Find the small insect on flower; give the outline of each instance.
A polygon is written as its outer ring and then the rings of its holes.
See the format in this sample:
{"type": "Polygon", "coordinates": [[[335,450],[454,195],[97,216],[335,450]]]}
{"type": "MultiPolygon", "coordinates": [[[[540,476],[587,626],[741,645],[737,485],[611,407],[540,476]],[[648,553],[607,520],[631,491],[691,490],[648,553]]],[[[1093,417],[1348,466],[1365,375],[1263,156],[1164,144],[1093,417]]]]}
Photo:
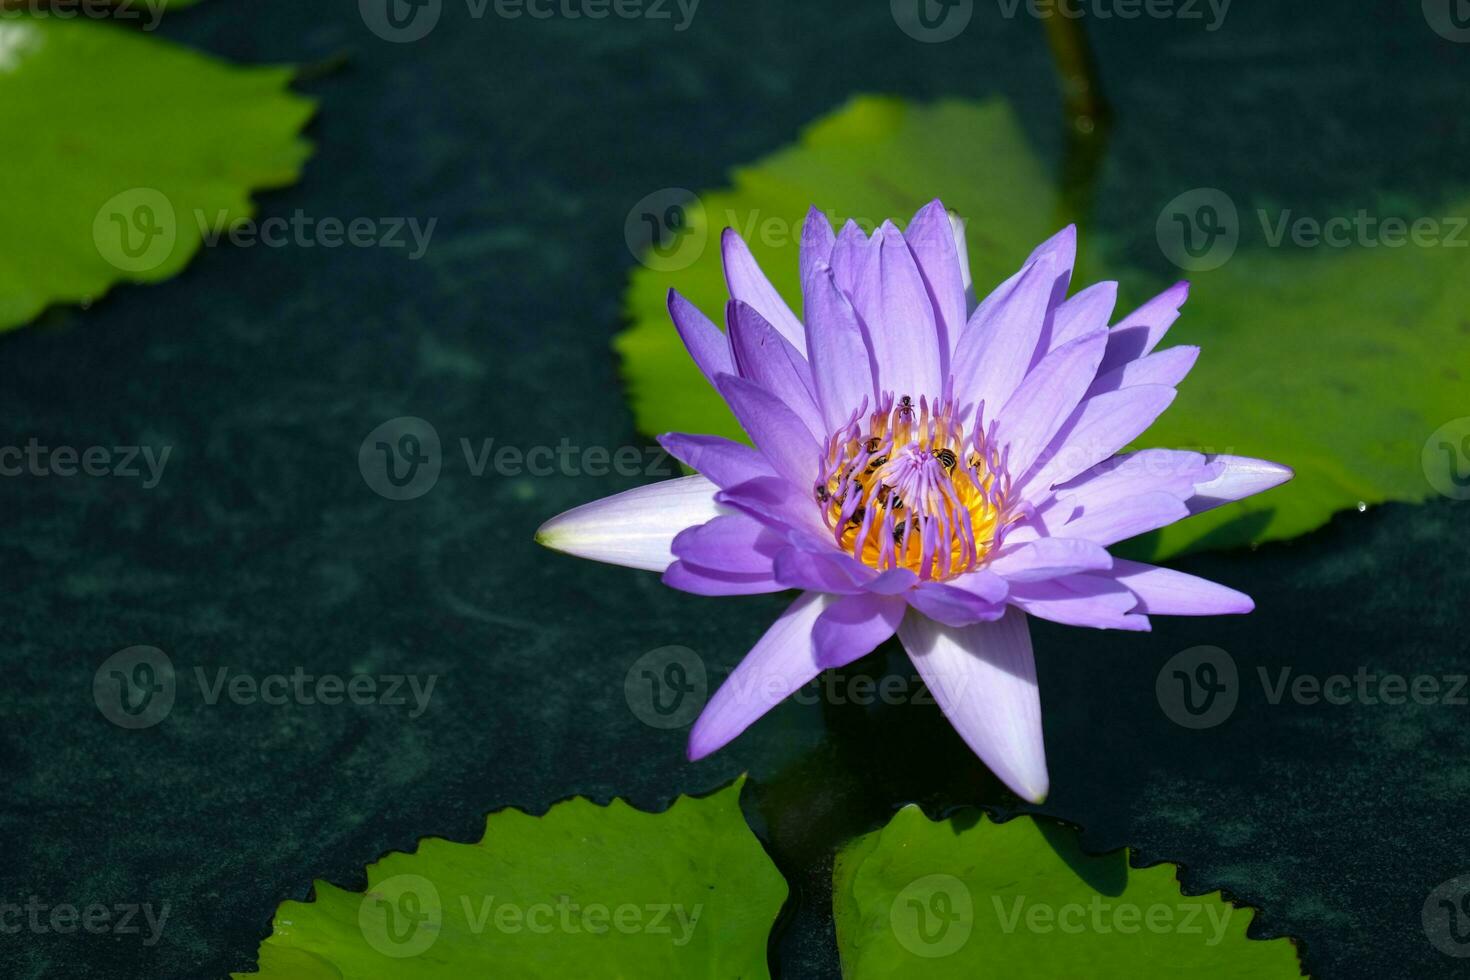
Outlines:
{"type": "Polygon", "coordinates": [[[1037,248],[1018,272],[976,305],[959,225],[936,200],[920,210],[903,232],[887,221],[870,237],[851,221],[838,233],[816,208],[807,216],[800,257],[805,322],[793,315],[732,229],[722,239],[729,293],[725,332],[675,292],[669,295],[670,315],[692,358],[732,409],[754,446],[712,436],[667,434],[659,442],[699,475],[657,483],[576,508],[543,524],[538,541],[576,556],[661,572],[666,585],[704,596],[802,591],[704,708],[689,737],[691,760],[717,750],[825,668],[847,665],[897,634],[933,695],[966,743],[1016,794],[1040,802],[1049,790],[1028,616],[1083,627],[1148,630],[1151,616],[1249,613],[1249,596],[1191,575],[1112,557],[1107,546],[1281,484],[1293,474],[1286,466],[1249,458],[1160,449],[1120,453],[1168,407],[1200,351],[1183,345],[1156,351],[1187,295],[1188,283],[1176,284],[1111,326],[1118,284],[1104,281],[1067,296],[1075,257],[1075,228],[1068,227],[1037,248]]]}

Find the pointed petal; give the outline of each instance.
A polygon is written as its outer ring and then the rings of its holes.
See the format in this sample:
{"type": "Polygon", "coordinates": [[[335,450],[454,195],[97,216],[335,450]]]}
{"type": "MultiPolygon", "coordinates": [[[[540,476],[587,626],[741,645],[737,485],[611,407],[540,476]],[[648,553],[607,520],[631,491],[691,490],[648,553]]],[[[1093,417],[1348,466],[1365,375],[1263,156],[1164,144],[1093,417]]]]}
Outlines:
{"type": "Polygon", "coordinates": [[[893,635],[904,615],[905,603],[901,597],[860,594],[842,597],[828,607],[816,621],[813,637],[817,662],[823,667],[842,667],[869,653],[893,635]]]}
{"type": "Polygon", "coordinates": [[[775,470],[760,452],[751,446],[718,436],[675,433],[667,433],[658,437],[659,444],[676,459],[707,477],[721,489],[759,478],[776,476],[775,470]]]}
{"type": "Polygon", "coordinates": [[[1180,308],[1187,298],[1190,284],[1182,280],[1148,301],[1113,327],[1110,333],[1109,346],[1099,373],[1104,374],[1151,353],[1178,317],[1180,308]]]}
{"type": "Polygon", "coordinates": [[[1041,538],[1035,541],[1006,549],[986,566],[990,571],[1012,583],[1023,583],[1049,580],[1082,572],[1111,569],[1114,560],[1104,547],[1089,541],[1061,538],[1041,538]]]}
{"type": "Polygon", "coordinates": [[[738,300],[729,302],[727,321],[731,345],[734,351],[738,373],[773,394],[799,417],[813,436],[819,438],[827,430],[816,405],[810,367],[800,353],[754,308],[738,300]]]}
{"type": "Polygon", "coordinates": [[[904,237],[913,255],[935,311],[940,345],[942,375],[946,374],[949,357],[968,320],[965,276],[957,250],[955,233],[950,214],[938,199],[926,205],[915,214],[904,233],[904,237]]]}
{"type": "Polygon", "coordinates": [[[1268,490],[1293,478],[1294,472],[1290,467],[1264,460],[1222,454],[1207,457],[1208,461],[1220,467],[1219,476],[1195,486],[1195,495],[1187,501],[1190,513],[1195,514],[1268,490]]]}
{"type": "Polygon", "coordinates": [[[855,311],[847,297],[838,289],[831,269],[819,264],[806,282],[808,348],[815,386],[825,425],[822,436],[832,433],[845,424],[866,398],[870,406],[876,405],[876,386],[871,354],[855,311]]]}
{"type": "Polygon", "coordinates": [[[1188,451],[1149,449],[1108,459],[1055,490],[1055,500],[1044,508],[1042,516],[1048,527],[1060,527],[1083,511],[1092,512],[1111,508],[1132,497],[1151,492],[1167,493],[1186,502],[1195,494],[1196,485],[1213,479],[1222,467],[1212,463],[1202,454],[1188,451]]]}
{"type": "Polygon", "coordinates": [[[1016,473],[1026,473],[1074,411],[1093,380],[1107,342],[1106,330],[1097,330],[1060,347],[1050,353],[1026,376],[997,417],[996,438],[999,444],[1008,447],[1007,465],[1016,473]]]}
{"type": "Polygon", "coordinates": [[[1054,350],[1078,338],[1098,330],[1106,329],[1116,304],[1118,282],[1104,281],[1089,286],[1063,302],[1057,309],[1054,319],[1049,350],[1054,350]]]}
{"type": "Polygon", "coordinates": [[[1017,482],[1015,490],[1022,499],[1038,503],[1048,495],[1056,484],[1069,480],[1115,454],[1144,432],[1176,397],[1175,389],[1163,386],[1141,385],[1084,399],[1029,473],[1017,482]]]}
{"type": "Polygon", "coordinates": [[[1100,573],[1069,576],[1041,582],[1015,586],[1009,601],[1032,615],[1066,625],[1106,629],[1147,631],[1151,628],[1147,616],[1137,613],[1138,598],[1126,588],[1100,573]]]}
{"type": "Polygon", "coordinates": [[[939,340],[932,306],[915,261],[900,231],[890,222],[885,222],[876,234],[852,292],[853,304],[860,315],[877,370],[877,379],[880,389],[911,395],[916,401],[921,396],[937,394],[941,389],[939,340]]]}
{"type": "Polygon", "coordinates": [[[1080,514],[1063,523],[1048,523],[1048,530],[1055,536],[1086,540],[1105,546],[1172,524],[1189,516],[1189,510],[1180,498],[1168,493],[1155,491],[1121,498],[1105,505],[1083,507],[1080,514]]]}
{"type": "Polygon", "coordinates": [[[713,499],[718,488],[704,476],[690,476],[643,486],[575,508],[545,522],[536,533],[536,541],[549,548],[588,559],[635,568],[664,571],[674,559],[671,548],[674,538],[684,529],[710,521],[722,512],[713,499]]]}
{"type": "Polygon", "coordinates": [[[799,597],[766,632],[720,687],[703,710],[690,733],[688,756],[692,762],[705,757],[728,743],[774,706],[816,676],[821,669],[816,660],[812,632],[816,620],[835,599],[815,593],[806,593],[799,597]]]}
{"type": "Polygon", "coordinates": [[[991,407],[1004,405],[1024,377],[1030,365],[1047,318],[1057,277],[1053,263],[1045,256],[1025,267],[983,301],[970,319],[956,348],[952,369],[955,381],[955,396],[966,414],[981,401],[991,407]]]}
{"type": "Polygon", "coordinates": [[[797,415],[775,395],[751,381],[723,373],[716,378],[716,387],[729,405],[744,430],[777,472],[798,487],[810,487],[814,482],[820,460],[820,447],[815,438],[797,415]]]}
{"type": "Polygon", "coordinates": [[[714,323],[685,298],[672,289],[668,293],[668,310],[675,327],[696,365],[712,383],[717,373],[735,373],[733,356],[726,336],[714,323]]]}
{"type": "MultiPolygon", "coordinates": [[[[809,210],[803,226],[799,252],[799,267],[802,283],[806,283],[816,266],[830,267],[832,253],[836,243],[836,238],[829,219],[826,214],[813,205],[809,210]]],[[[809,319],[810,313],[809,307],[805,312],[809,319]]]]}
{"type": "Polygon", "coordinates": [[[1117,559],[1110,577],[1135,594],[1139,602],[1137,611],[1141,613],[1163,615],[1221,615],[1250,613],[1254,608],[1254,601],[1245,594],[1208,580],[1169,569],[1117,559]]]}
{"type": "Polygon", "coordinates": [[[1049,789],[1034,661],[1025,613],[1011,609],[997,622],[976,624],[961,628],[945,627],[913,612],[906,616],[899,628],[899,637],[942,710],[971,749],[1014,792],[1035,804],[1044,801],[1049,789]]]}
{"type": "Polygon", "coordinates": [[[832,253],[830,265],[838,288],[850,296],[854,290],[858,277],[868,260],[867,256],[873,242],[857,223],[849,219],[838,234],[832,253]]]}
{"type": "Polygon", "coordinates": [[[731,297],[746,303],[757,310],[770,323],[805,357],[804,328],[760,268],[745,242],[733,228],[726,228],[722,237],[722,249],[725,277],[731,297]]]}
{"type": "Polygon", "coordinates": [[[1098,377],[1087,392],[1089,396],[1144,384],[1177,386],[1191,371],[1199,356],[1200,348],[1194,346],[1182,345],[1147,355],[1137,360],[1128,362],[1098,377]]]}

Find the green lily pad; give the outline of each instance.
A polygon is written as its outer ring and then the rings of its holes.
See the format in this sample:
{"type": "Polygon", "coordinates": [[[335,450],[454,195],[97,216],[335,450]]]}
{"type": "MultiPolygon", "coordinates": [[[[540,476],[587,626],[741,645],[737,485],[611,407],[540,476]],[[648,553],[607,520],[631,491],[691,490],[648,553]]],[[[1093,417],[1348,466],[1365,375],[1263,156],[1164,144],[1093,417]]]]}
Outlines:
{"type": "MultiPolygon", "coordinates": [[[[1317,528],[1337,511],[1389,500],[1420,501],[1435,492],[1420,462],[1425,440],[1443,425],[1467,413],[1462,393],[1470,358],[1470,250],[1462,248],[1356,248],[1308,250],[1244,248],[1222,266],[1189,276],[1195,285],[1185,311],[1164,344],[1197,343],[1204,352],[1175,403],[1138,445],[1207,449],[1280,461],[1296,469],[1297,479],[1266,494],[1207,512],[1128,546],[1135,556],[1161,558],[1193,550],[1289,538],[1317,528]]],[[[636,421],[644,432],[707,432],[742,438],[735,421],[684,352],[664,307],[667,289],[674,287],[718,321],[726,299],[718,248],[719,229],[736,226],[792,309],[800,310],[797,257],[800,222],[812,203],[841,221],[851,216],[867,227],[887,217],[902,220],[936,196],[964,218],[976,289],[982,294],[1013,272],[1034,245],[1064,223],[1055,189],[1003,102],[916,104],[864,96],[810,127],[796,145],[734,172],[730,189],[698,194],[676,211],[650,207],[648,219],[664,233],[633,273],[624,304],[633,325],[616,339],[636,421]]],[[[1120,314],[1169,284],[1101,256],[1084,228],[1079,279],[1122,281],[1120,314]]]]}
{"type": "Polygon", "coordinates": [[[1010,980],[1055,980],[1058,976],[1116,980],[1169,976],[1253,980],[1301,977],[1295,946],[1287,939],[1260,941],[1245,937],[1254,912],[1226,902],[1219,893],[1197,896],[1182,895],[1173,865],[1131,868],[1125,850],[1099,856],[1084,854],[1070,828],[1024,816],[999,824],[975,813],[935,823],[912,805],[901,810],[885,828],[853,841],[839,853],[834,868],[834,916],[845,979],[911,976],[934,978],[1006,977],[1010,980]]]}
{"type": "Polygon", "coordinates": [[[0,18],[0,132],[7,133],[7,180],[25,192],[11,195],[0,214],[0,331],[26,323],[52,303],[94,301],[118,281],[153,282],[175,276],[198,250],[206,232],[228,227],[252,214],[250,191],[293,183],[311,148],[298,134],[314,112],[314,103],[286,90],[294,71],[286,67],[238,68],[141,32],[109,24],[42,16],[0,18]]]}
{"type": "Polygon", "coordinates": [[[568,976],[767,978],[767,939],[787,895],[787,885],[745,823],[738,804],[743,779],[706,798],[680,798],[664,813],[643,813],[616,799],[605,808],[580,797],[557,805],[540,818],[512,809],[490,815],[483,840],[473,845],[426,838],[414,854],[392,853],[368,868],[369,889],[360,895],[317,881],[314,901],[282,903],[271,935],[260,947],[259,976],[295,980],[408,980],[498,976],[560,980],[568,976]]]}

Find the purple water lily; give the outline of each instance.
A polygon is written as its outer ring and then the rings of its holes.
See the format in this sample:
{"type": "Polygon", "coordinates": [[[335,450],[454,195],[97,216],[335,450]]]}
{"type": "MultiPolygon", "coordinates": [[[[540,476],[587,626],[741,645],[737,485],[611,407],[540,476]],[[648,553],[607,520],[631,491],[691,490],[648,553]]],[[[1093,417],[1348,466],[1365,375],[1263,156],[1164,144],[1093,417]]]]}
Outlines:
{"type": "Polygon", "coordinates": [[[935,698],[966,743],[1016,794],[1039,803],[1049,787],[1028,615],[1084,627],[1148,630],[1151,616],[1249,613],[1254,603],[1241,592],[1186,574],[1110,556],[1107,546],[1285,482],[1292,471],[1273,462],[1158,448],[1118,455],[1167,408],[1200,351],[1192,346],[1155,351],[1187,295],[1188,283],[1173,286],[1109,328],[1118,284],[1104,281],[1067,297],[1075,254],[1075,228],[1068,227],[1037,248],[1018,272],[975,306],[962,234],[939,200],[919,210],[904,233],[887,221],[870,237],[851,221],[836,235],[825,215],[813,208],[803,233],[800,261],[805,317],[799,320],[767,280],[739,235],[727,229],[721,246],[730,295],[724,332],[677,293],[670,293],[669,312],[693,359],[728,404],[755,447],[709,435],[667,434],[658,441],[698,474],[647,486],[579,507],[546,522],[536,537],[549,547],[600,561],[662,572],[665,584],[703,596],[802,591],[709,701],[689,736],[690,759],[713,753],[825,668],[847,665],[897,634],[935,698]]]}

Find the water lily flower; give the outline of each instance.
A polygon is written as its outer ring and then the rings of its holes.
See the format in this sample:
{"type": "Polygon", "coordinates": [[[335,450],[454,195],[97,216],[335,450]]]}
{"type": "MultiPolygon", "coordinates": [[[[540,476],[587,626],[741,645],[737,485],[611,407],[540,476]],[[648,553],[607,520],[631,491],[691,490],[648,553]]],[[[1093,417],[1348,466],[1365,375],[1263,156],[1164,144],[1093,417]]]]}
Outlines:
{"type": "Polygon", "coordinates": [[[1075,257],[1076,229],[1069,226],[1038,247],[1016,274],[974,305],[963,236],[940,201],[919,210],[904,232],[888,221],[870,236],[851,221],[836,235],[826,215],[813,208],[803,229],[800,257],[804,318],[798,318],[765,277],[741,237],[727,229],[721,247],[729,293],[725,332],[677,293],[669,294],[670,315],[694,361],[728,404],[753,446],[709,435],[666,434],[659,443],[698,474],[642,487],[565,512],[542,526],[537,539],[551,548],[600,561],[661,572],[668,586],[705,596],[801,591],[716,692],[691,730],[688,757],[696,760],[720,748],[826,668],[841,667],[870,652],[896,633],[941,708],[971,749],[1019,796],[1040,803],[1049,787],[1028,616],[1080,627],[1147,631],[1152,615],[1240,614],[1254,608],[1249,596],[1198,577],[1110,556],[1107,546],[1280,484],[1293,474],[1283,465],[1249,458],[1162,449],[1121,453],[1169,406],[1200,351],[1188,345],[1156,350],[1187,296],[1187,282],[1171,287],[1110,327],[1118,284],[1104,281],[1067,296],[1075,257]]]}

